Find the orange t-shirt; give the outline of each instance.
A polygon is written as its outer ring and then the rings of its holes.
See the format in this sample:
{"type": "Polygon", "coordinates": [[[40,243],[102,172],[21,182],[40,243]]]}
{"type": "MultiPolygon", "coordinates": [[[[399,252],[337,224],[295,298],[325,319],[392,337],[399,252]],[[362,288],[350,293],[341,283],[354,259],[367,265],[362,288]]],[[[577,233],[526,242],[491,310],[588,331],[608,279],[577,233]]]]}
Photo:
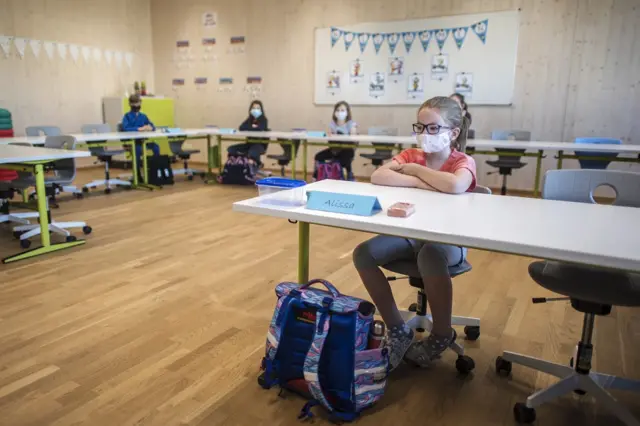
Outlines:
{"type": "MultiPolygon", "coordinates": [[[[476,165],[473,158],[456,150],[452,150],[451,154],[439,170],[441,172],[455,173],[457,170],[466,169],[470,171],[472,175],[472,183],[466,192],[472,192],[476,186],[476,165]]],[[[402,151],[392,159],[401,164],[415,163],[426,167],[426,153],[419,149],[413,148],[402,151]]]]}

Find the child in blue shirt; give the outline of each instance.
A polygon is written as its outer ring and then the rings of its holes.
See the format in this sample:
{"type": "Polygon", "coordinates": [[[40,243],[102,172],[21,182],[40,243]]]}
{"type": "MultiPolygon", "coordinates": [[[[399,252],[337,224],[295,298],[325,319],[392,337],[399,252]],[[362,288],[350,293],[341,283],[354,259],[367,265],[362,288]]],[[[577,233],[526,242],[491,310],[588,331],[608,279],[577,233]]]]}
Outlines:
{"type": "MultiPolygon", "coordinates": [[[[140,132],[155,131],[155,126],[144,113],[140,112],[141,108],[141,99],[139,95],[134,94],[129,97],[129,101],[130,111],[123,116],[122,123],[122,130],[126,132],[140,132]]],[[[159,146],[155,143],[148,143],[146,147],[153,151],[153,155],[156,156],[160,155],[159,146]]],[[[141,164],[142,150],[142,144],[136,143],[136,155],[139,165],[141,164]]]]}

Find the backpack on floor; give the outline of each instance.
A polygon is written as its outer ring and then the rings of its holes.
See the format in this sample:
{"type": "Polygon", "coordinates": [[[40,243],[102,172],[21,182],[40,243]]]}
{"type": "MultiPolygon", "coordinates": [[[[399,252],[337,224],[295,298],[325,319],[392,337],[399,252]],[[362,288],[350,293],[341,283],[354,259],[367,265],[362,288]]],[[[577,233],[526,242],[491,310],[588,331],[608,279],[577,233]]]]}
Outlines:
{"type": "Polygon", "coordinates": [[[147,171],[148,183],[155,186],[174,185],[174,177],[169,156],[163,155],[165,156],[151,156],[147,158],[147,171]]]}
{"type": "Polygon", "coordinates": [[[222,172],[218,177],[218,182],[222,184],[251,185],[255,184],[257,171],[257,166],[252,165],[248,157],[242,155],[236,156],[230,155],[227,160],[223,168],[222,172]]]}
{"type": "Polygon", "coordinates": [[[343,169],[340,163],[336,161],[332,161],[328,162],[317,162],[316,165],[317,176],[316,180],[318,181],[327,179],[340,180],[344,180],[343,169]]]}
{"type": "Polygon", "coordinates": [[[277,303],[267,334],[266,353],[261,366],[263,371],[257,382],[266,390],[276,385],[301,395],[311,400],[302,408],[299,418],[312,417],[311,408],[316,405],[321,405],[329,411],[332,420],[342,422],[355,420],[362,410],[371,406],[381,398],[385,389],[388,370],[388,356],[386,348],[368,349],[368,339],[375,309],[372,303],[353,297],[343,295],[329,282],[316,279],[304,285],[286,282],[276,286],[277,303]],[[310,288],[313,283],[322,283],[328,290],[310,288]]]}

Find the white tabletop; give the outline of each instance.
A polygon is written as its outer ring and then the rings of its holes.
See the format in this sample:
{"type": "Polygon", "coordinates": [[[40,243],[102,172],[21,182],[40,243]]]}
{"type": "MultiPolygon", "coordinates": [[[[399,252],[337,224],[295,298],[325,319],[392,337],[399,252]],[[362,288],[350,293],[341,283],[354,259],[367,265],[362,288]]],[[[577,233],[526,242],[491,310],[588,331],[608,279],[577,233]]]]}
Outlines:
{"type": "Polygon", "coordinates": [[[36,161],[51,160],[58,160],[72,158],[89,157],[90,153],[86,151],[76,151],[26,146],[12,145],[0,146],[0,164],[21,163],[36,161]]]}
{"type": "Polygon", "coordinates": [[[547,259],[552,259],[640,272],[640,209],[590,204],[574,203],[528,198],[478,194],[450,195],[410,188],[392,188],[352,182],[327,180],[307,185],[307,191],[313,190],[378,196],[384,211],[370,217],[365,217],[309,210],[303,207],[283,207],[263,203],[259,197],[234,203],[233,207],[235,211],[283,218],[361,231],[432,241],[547,259]],[[416,206],[416,212],[408,218],[394,218],[386,215],[386,209],[395,202],[413,202],[416,206]]]}

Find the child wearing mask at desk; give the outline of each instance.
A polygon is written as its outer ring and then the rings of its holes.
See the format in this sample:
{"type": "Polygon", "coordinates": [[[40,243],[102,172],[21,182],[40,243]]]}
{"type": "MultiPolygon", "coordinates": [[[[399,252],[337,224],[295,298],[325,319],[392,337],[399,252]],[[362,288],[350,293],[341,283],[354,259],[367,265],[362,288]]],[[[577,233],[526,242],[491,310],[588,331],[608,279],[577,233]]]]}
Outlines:
{"type": "MultiPolygon", "coordinates": [[[[265,114],[263,103],[259,100],[255,100],[251,102],[249,110],[249,115],[239,127],[239,131],[268,131],[268,120],[265,114]]],[[[257,165],[261,164],[260,158],[266,151],[268,144],[248,143],[242,143],[229,146],[227,154],[237,156],[243,153],[247,155],[249,159],[253,160],[257,165]]]]}
{"type": "MultiPolygon", "coordinates": [[[[390,236],[379,235],[357,246],[353,254],[354,263],[367,290],[388,327],[387,345],[389,349],[390,367],[395,369],[403,358],[419,366],[427,366],[456,341],[456,334],[451,325],[452,299],[452,284],[448,268],[460,264],[465,260],[466,248],[437,243],[390,236]],[[433,319],[433,328],[430,335],[423,340],[414,342],[414,333],[404,322],[398,310],[389,283],[380,267],[398,260],[416,261],[420,273],[433,319]]],[[[476,185],[476,169],[474,159],[464,154],[468,124],[462,109],[455,100],[445,97],[435,97],[420,106],[413,129],[420,149],[407,149],[372,174],[371,183],[378,185],[417,188],[451,194],[459,194],[472,191],[476,185]]],[[[428,212],[419,212],[415,214],[424,214],[428,216],[428,212]]]]}
{"type": "MultiPolygon", "coordinates": [[[[328,136],[343,135],[357,135],[357,124],[352,120],[351,109],[348,103],[343,100],[335,104],[333,113],[329,128],[328,136]]],[[[315,162],[325,162],[330,160],[339,162],[347,174],[347,180],[354,180],[354,176],[352,170],[352,164],[354,156],[354,148],[327,148],[315,154],[315,162]]],[[[317,172],[314,172],[314,178],[317,178],[317,172]]],[[[347,142],[340,142],[344,144],[354,144],[347,142]]]]}
{"type": "MultiPolygon", "coordinates": [[[[146,114],[141,112],[141,99],[139,95],[134,94],[129,97],[129,101],[130,111],[123,116],[122,123],[122,130],[125,132],[148,132],[155,131],[155,126],[149,119],[146,114]]],[[[160,155],[159,146],[155,143],[147,143],[147,148],[152,150],[154,156],[160,155]]],[[[141,164],[142,150],[142,143],[136,143],[136,155],[138,160],[138,164],[141,164]]]]}

